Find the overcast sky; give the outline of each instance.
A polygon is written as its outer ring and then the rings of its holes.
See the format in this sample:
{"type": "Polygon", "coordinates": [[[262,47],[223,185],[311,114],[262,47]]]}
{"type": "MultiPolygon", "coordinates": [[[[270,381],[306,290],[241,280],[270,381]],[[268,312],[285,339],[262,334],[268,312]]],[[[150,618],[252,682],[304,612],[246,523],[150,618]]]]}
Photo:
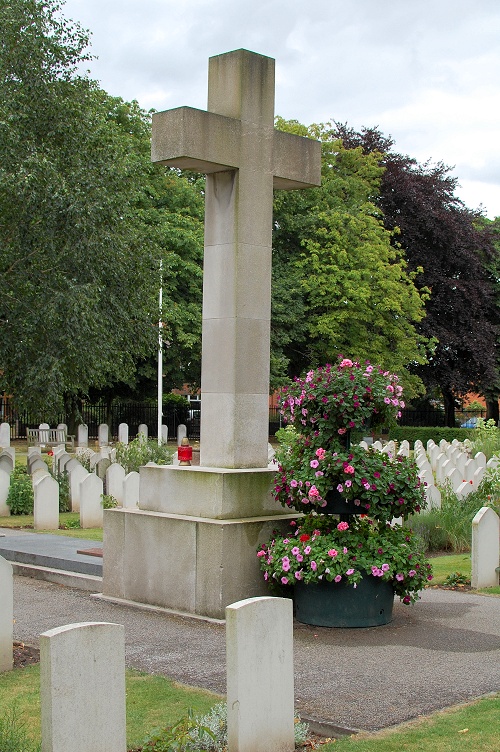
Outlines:
{"type": "Polygon", "coordinates": [[[206,109],[208,57],[243,47],[276,59],[276,114],[308,124],[335,120],[356,127],[378,125],[384,134],[393,136],[397,150],[423,161],[442,161],[451,166],[460,184],[456,194],[472,209],[482,204],[488,218],[500,217],[500,167],[498,122],[500,118],[500,0],[300,0],[66,0],[62,13],[91,31],[91,52],[98,57],[89,64],[90,74],[109,93],[129,101],[135,98],[143,108],[161,110],[185,105],[206,109]]]}

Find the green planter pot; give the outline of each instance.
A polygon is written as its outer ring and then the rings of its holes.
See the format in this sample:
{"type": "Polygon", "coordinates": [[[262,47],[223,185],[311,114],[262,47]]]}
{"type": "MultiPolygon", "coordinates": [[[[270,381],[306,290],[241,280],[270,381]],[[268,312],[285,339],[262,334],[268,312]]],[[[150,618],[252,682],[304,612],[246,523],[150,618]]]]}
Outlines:
{"type": "Polygon", "coordinates": [[[296,617],[299,622],[316,626],[343,628],[354,628],[380,626],[389,623],[392,619],[394,596],[392,584],[367,574],[358,584],[356,588],[342,581],[338,583],[325,581],[306,584],[300,581],[295,583],[294,594],[296,617]]]}
{"type": "Polygon", "coordinates": [[[355,505],[353,500],[347,500],[341,496],[340,492],[335,489],[332,489],[326,494],[325,498],[327,503],[325,507],[319,508],[317,509],[318,513],[323,514],[357,515],[368,513],[366,509],[363,505],[355,505]]]}

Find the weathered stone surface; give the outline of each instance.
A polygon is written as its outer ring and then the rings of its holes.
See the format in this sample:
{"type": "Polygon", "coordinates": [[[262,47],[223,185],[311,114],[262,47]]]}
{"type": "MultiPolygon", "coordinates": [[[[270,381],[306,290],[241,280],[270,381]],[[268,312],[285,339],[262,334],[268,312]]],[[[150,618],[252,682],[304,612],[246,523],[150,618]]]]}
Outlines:
{"type": "Polygon", "coordinates": [[[124,627],[118,624],[102,623],[80,623],[68,625],[47,631],[40,636],[40,681],[41,703],[42,748],[46,752],[125,752],[126,744],[124,627]]]}

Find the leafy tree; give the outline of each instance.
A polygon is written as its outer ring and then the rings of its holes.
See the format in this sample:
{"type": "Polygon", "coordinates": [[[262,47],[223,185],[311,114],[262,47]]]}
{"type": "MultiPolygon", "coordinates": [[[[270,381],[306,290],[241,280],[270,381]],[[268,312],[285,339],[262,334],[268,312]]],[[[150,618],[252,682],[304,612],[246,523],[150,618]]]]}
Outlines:
{"type": "Polygon", "coordinates": [[[294,122],[278,121],[278,127],[318,138],[322,141],[322,187],[313,190],[280,194],[276,199],[274,245],[275,265],[283,276],[279,292],[287,285],[289,298],[295,296],[294,307],[301,317],[290,316],[288,342],[280,328],[282,356],[288,356],[290,369],[296,373],[307,365],[335,360],[339,352],[360,360],[370,359],[402,374],[407,387],[415,393],[419,391],[419,379],[409,375],[407,364],[425,362],[426,338],[416,333],[415,325],[423,318],[425,291],[418,292],[414,283],[415,274],[408,273],[402,252],[391,244],[391,233],[384,228],[382,214],[373,202],[378,194],[383,170],[379,164],[381,155],[377,153],[365,155],[361,148],[346,149],[330,127],[313,125],[308,130],[294,122]],[[301,351],[293,353],[291,348],[299,346],[301,351]],[[298,336],[291,339],[297,329],[298,336]]]}
{"type": "Polygon", "coordinates": [[[1,39],[0,44],[0,360],[3,389],[14,394],[18,405],[37,409],[46,419],[55,414],[63,401],[72,408],[91,387],[101,389],[110,384],[138,385],[138,364],[156,351],[160,258],[164,271],[166,337],[171,341],[170,378],[181,379],[197,359],[199,330],[201,205],[200,186],[170,170],[151,166],[149,152],[150,118],[136,104],[109,97],[96,83],[77,73],[78,66],[87,59],[88,35],[78,25],[59,17],[56,0],[10,0],[0,6],[1,39]],[[180,248],[187,249],[187,257],[180,258],[180,248]]]}
{"type": "Polygon", "coordinates": [[[429,339],[435,338],[436,346],[427,364],[415,368],[430,391],[437,386],[442,393],[448,425],[454,425],[455,399],[472,391],[499,391],[496,344],[498,325],[498,309],[493,292],[493,279],[489,269],[496,254],[491,240],[478,223],[479,214],[468,209],[454,194],[457,181],[450,176],[450,168],[441,163],[420,165],[413,158],[392,152],[393,142],[375,129],[364,129],[358,133],[344,125],[337,125],[334,130],[347,148],[361,147],[366,154],[382,153],[380,163],[384,168],[378,204],[384,213],[386,229],[399,232],[392,240],[404,251],[410,270],[416,273],[415,281],[419,288],[427,287],[432,292],[426,304],[426,315],[419,325],[420,332],[429,339]]]}

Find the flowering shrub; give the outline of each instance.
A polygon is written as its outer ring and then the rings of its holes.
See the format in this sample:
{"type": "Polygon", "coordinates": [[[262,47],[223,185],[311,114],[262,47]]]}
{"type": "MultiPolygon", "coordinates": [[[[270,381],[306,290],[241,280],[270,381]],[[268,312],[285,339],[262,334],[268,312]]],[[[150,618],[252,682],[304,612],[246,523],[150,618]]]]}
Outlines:
{"type": "Polygon", "coordinates": [[[406,516],[426,507],[423,485],[418,476],[417,467],[411,459],[401,456],[393,457],[370,448],[366,450],[359,445],[343,451],[334,444],[334,449],[314,448],[308,440],[296,435],[294,441],[289,440],[292,433],[288,431],[288,440],[283,452],[279,452],[279,468],[274,487],[276,499],[284,506],[296,508],[300,510],[316,508],[319,513],[326,504],[326,494],[333,489],[337,490],[343,498],[359,506],[359,511],[381,520],[390,521],[393,517],[406,516]]]}
{"type": "Polygon", "coordinates": [[[391,582],[395,592],[406,605],[418,600],[418,593],[432,577],[431,566],[421,551],[414,534],[400,527],[376,522],[366,517],[353,517],[351,522],[339,521],[332,517],[309,515],[302,520],[300,526],[292,522],[292,530],[287,537],[277,536],[267,544],[263,544],[257,554],[266,580],[272,584],[291,586],[298,580],[308,583],[324,580],[347,583],[355,587],[365,574],[391,582]]]}
{"type": "Polygon", "coordinates": [[[286,422],[293,425],[301,434],[315,438],[321,438],[324,447],[331,439],[337,439],[350,429],[361,428],[369,423],[371,428],[393,425],[405,404],[402,398],[402,389],[397,376],[370,364],[368,360],[364,365],[339,356],[340,361],[338,366],[328,365],[309,372],[304,379],[296,378],[292,385],[283,389],[281,412],[286,422]]]}

